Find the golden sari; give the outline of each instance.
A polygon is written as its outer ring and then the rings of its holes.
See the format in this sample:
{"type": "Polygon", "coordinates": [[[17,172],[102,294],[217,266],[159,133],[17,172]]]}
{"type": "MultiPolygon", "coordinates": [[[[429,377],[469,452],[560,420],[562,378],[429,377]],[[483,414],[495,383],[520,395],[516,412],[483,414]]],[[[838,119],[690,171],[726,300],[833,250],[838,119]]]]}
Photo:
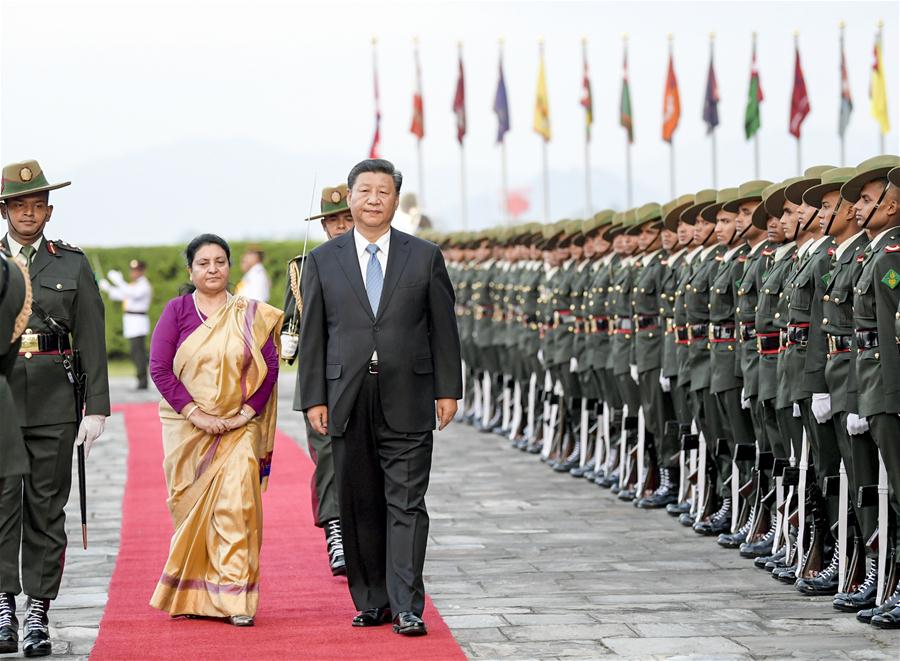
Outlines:
{"type": "MultiPolygon", "coordinates": [[[[258,606],[259,558],[262,539],[262,492],[266,487],[274,442],[277,401],[277,384],[263,410],[244,426],[219,436],[207,434],[185,419],[163,399],[158,408],[163,430],[164,466],[169,496],[167,502],[175,527],[165,568],[150,602],[152,606],[174,615],[187,614],[216,617],[255,615],[258,606]]],[[[263,382],[268,370],[261,348],[273,334],[277,350],[283,312],[268,305],[235,296],[186,338],[175,354],[173,371],[205,413],[224,418],[232,417],[263,382]]]]}

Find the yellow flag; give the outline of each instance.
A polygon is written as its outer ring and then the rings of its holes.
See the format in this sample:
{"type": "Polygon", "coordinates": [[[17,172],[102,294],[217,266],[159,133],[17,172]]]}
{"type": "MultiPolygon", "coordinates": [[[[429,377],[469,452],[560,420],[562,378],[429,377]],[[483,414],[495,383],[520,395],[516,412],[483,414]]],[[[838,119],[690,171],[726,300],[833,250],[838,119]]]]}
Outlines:
{"type": "Polygon", "coordinates": [[[549,110],[549,101],[547,91],[544,62],[543,57],[543,49],[541,49],[540,61],[535,104],[533,126],[535,132],[542,136],[544,140],[548,142],[551,138],[551,132],[549,110]]]}
{"type": "Polygon", "coordinates": [[[882,55],[881,37],[880,30],[875,42],[874,59],[870,82],[870,112],[880,126],[881,134],[887,134],[890,129],[890,124],[888,112],[886,88],[882,55]]]}

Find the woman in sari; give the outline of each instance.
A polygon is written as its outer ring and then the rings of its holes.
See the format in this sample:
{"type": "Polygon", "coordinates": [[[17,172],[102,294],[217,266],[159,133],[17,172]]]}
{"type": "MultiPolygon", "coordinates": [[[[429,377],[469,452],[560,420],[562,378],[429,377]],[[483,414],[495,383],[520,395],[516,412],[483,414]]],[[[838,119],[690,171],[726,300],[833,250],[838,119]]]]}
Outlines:
{"type": "Polygon", "coordinates": [[[175,527],[166,564],[150,604],[170,614],[226,618],[236,626],[252,626],[258,604],[260,547],[262,539],[262,491],[266,487],[275,435],[278,363],[277,331],[282,325],[282,312],[264,303],[229,294],[230,248],[222,238],[205,233],[192,241],[185,252],[194,292],[169,301],[155,329],[151,343],[151,375],[163,398],[158,409],[162,425],[169,507],[175,527]]]}

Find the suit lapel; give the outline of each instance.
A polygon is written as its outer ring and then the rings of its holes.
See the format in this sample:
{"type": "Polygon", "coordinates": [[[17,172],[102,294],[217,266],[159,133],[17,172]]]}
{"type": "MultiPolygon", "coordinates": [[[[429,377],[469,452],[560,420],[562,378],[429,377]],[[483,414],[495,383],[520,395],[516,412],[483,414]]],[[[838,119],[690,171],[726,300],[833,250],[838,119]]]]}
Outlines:
{"type": "Polygon", "coordinates": [[[350,231],[333,240],[337,249],[338,262],[354,292],[367,314],[374,320],[374,315],[370,305],[361,274],[358,258],[355,247],[354,232],[350,231]]]}
{"type": "Polygon", "coordinates": [[[386,308],[408,260],[410,249],[408,243],[410,237],[392,228],[391,233],[387,264],[382,293],[379,305],[378,318],[386,308]]]}

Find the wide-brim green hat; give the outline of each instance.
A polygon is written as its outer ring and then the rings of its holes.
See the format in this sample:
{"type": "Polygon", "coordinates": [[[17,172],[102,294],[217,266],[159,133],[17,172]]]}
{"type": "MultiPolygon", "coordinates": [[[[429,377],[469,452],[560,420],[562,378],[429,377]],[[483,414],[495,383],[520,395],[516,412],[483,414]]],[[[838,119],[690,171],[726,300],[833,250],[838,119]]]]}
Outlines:
{"type": "MultiPolygon", "coordinates": [[[[767,229],[768,220],[771,215],[767,209],[766,201],[774,194],[783,189],[782,185],[779,181],[768,186],[762,191],[762,202],[757,206],[752,215],[751,220],[752,224],[759,229],[767,229]]],[[[782,203],[783,205],[783,196],[782,203]]]]}
{"type": "Polygon", "coordinates": [[[785,198],[790,202],[797,205],[803,204],[803,195],[809,188],[820,183],[822,174],[832,169],[836,166],[826,165],[824,166],[814,166],[807,169],[799,180],[792,183],[785,188],[785,198]]]}
{"type": "Polygon", "coordinates": [[[857,174],[845,183],[841,188],[841,197],[849,202],[854,203],[859,199],[862,188],[874,179],[886,178],[889,172],[900,165],[900,157],[892,155],[881,155],[863,161],[856,168],[857,174]]]}
{"type": "Polygon", "coordinates": [[[712,223],[717,223],[717,214],[723,209],[726,204],[736,198],[739,188],[725,188],[718,190],[715,203],[705,206],[700,212],[700,217],[706,221],[712,223]]]}
{"type": "Polygon", "coordinates": [[[840,168],[833,168],[822,173],[821,178],[821,182],[807,189],[803,194],[803,201],[808,205],[817,208],[821,207],[824,196],[831,192],[840,191],[841,187],[855,175],[857,171],[854,167],[842,167],[840,168]]]}
{"type": "Polygon", "coordinates": [[[801,175],[800,177],[793,177],[783,180],[778,186],[769,196],[764,198],[764,203],[766,206],[766,212],[771,216],[780,218],[784,212],[784,203],[786,199],[785,193],[785,189],[789,186],[804,179],[801,175]]]}
{"type": "Polygon", "coordinates": [[[588,235],[597,232],[612,223],[614,212],[608,209],[597,213],[592,217],[582,222],[582,233],[588,235]]]}
{"type": "Polygon", "coordinates": [[[900,188],[900,167],[896,167],[888,172],[888,178],[892,185],[900,188]]]}
{"type": "Polygon", "coordinates": [[[704,189],[695,194],[694,198],[694,203],[689,206],[681,212],[680,220],[690,225],[694,224],[699,214],[705,207],[716,203],[717,193],[716,189],[704,189]]]}
{"type": "Polygon", "coordinates": [[[306,221],[324,218],[349,211],[348,200],[348,188],[346,184],[341,184],[335,187],[324,188],[322,192],[320,206],[320,213],[309,217],[306,221]]]}
{"type": "Polygon", "coordinates": [[[624,231],[627,226],[627,221],[626,223],[627,216],[625,212],[615,212],[611,219],[611,221],[604,234],[604,239],[611,240],[624,231]]]}
{"type": "Polygon", "coordinates": [[[664,227],[673,232],[677,230],[677,226],[680,221],[680,217],[682,212],[694,203],[695,196],[691,194],[685,194],[667,203],[662,206],[662,215],[664,227]]]}
{"type": "Polygon", "coordinates": [[[766,180],[753,180],[742,183],[738,188],[737,197],[724,205],[724,210],[730,212],[737,213],[741,205],[747,202],[762,200],[762,192],[774,182],[766,180]]]}
{"type": "Polygon", "coordinates": [[[662,208],[660,204],[652,202],[644,205],[634,210],[634,214],[630,225],[627,231],[630,234],[636,234],[640,233],[642,226],[649,223],[657,222],[661,222],[662,218],[662,208]]]}
{"type": "Polygon", "coordinates": [[[49,183],[39,164],[36,160],[28,160],[4,166],[2,172],[2,184],[0,184],[0,202],[16,197],[54,190],[71,185],[71,181],[53,184],[49,183]]]}

